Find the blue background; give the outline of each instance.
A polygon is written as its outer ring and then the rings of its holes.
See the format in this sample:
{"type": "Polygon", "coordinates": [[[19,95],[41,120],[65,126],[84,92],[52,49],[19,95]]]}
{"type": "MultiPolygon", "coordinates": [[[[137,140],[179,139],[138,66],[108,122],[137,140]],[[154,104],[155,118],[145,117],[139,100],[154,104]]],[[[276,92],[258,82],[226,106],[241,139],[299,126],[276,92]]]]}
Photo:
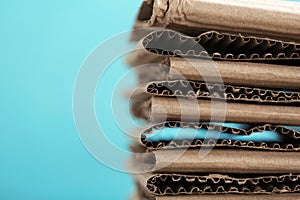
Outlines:
{"type": "MultiPolygon", "coordinates": [[[[100,43],[111,36],[131,29],[140,4],[140,0],[116,1],[88,0],[65,0],[61,1],[55,0],[42,1],[38,0],[8,0],[0,2],[0,115],[0,200],[65,199],[90,199],[126,199],[134,187],[133,182],[128,174],[118,172],[102,165],[89,154],[81,143],[74,124],[72,112],[72,95],[74,82],[81,65],[90,52],[100,43]]],[[[123,146],[128,145],[124,141],[123,146]]]]}

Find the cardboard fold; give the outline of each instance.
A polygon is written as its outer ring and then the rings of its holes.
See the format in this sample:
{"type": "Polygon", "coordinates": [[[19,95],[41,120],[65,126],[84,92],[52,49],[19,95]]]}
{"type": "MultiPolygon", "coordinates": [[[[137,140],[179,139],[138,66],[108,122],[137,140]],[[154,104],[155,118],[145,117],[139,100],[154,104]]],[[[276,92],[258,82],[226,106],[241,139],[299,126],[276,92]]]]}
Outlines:
{"type": "Polygon", "coordinates": [[[272,63],[274,62],[282,64],[300,66],[300,43],[286,42],[278,40],[274,40],[265,38],[249,37],[245,37],[241,35],[234,35],[226,33],[210,32],[206,32],[196,37],[189,37],[177,32],[169,30],[157,31],[152,32],[141,40],[138,44],[134,52],[127,56],[127,63],[131,66],[137,66],[143,64],[162,62],[168,57],[172,57],[176,56],[181,57],[198,58],[210,58],[214,60],[239,61],[244,61],[272,63]]]}
{"type": "Polygon", "coordinates": [[[162,27],[176,30],[189,35],[195,35],[208,30],[215,30],[223,32],[229,32],[237,34],[250,35],[281,39],[286,39],[289,41],[300,41],[299,37],[300,33],[299,21],[300,17],[300,4],[296,2],[284,2],[272,0],[267,2],[256,0],[252,1],[242,0],[237,1],[233,0],[216,0],[212,1],[202,0],[145,0],[142,6],[134,28],[153,27],[162,27]]]}
{"type": "Polygon", "coordinates": [[[154,122],[162,122],[167,120],[172,121],[190,121],[195,122],[200,121],[205,122],[209,121],[222,122],[244,123],[255,124],[261,124],[265,123],[300,126],[300,107],[293,106],[271,105],[262,104],[262,105],[242,103],[201,100],[193,100],[182,98],[173,98],[152,96],[147,105],[148,106],[147,111],[149,114],[148,119],[154,122]]]}
{"type": "Polygon", "coordinates": [[[297,130],[289,129],[283,126],[267,124],[263,125],[255,125],[248,129],[233,128],[219,125],[215,124],[197,123],[193,123],[173,121],[167,121],[169,122],[160,123],[155,125],[150,128],[145,130],[141,135],[140,144],[145,148],[152,151],[162,149],[194,148],[213,148],[223,148],[246,149],[266,150],[277,151],[300,151],[300,144],[299,140],[300,134],[297,130]],[[220,133],[229,133],[235,135],[250,135],[254,132],[271,131],[276,132],[286,137],[285,141],[277,142],[261,142],[245,141],[226,139],[186,139],[167,141],[154,141],[148,140],[147,136],[151,135],[154,129],[160,130],[166,127],[169,128],[179,128],[183,129],[187,128],[200,129],[205,129],[211,131],[216,131],[220,133]]]}
{"type": "Polygon", "coordinates": [[[168,150],[163,150],[153,151],[154,158],[152,158],[155,164],[151,164],[153,171],[171,173],[233,173],[242,174],[249,173],[260,174],[293,173],[300,173],[300,156],[298,152],[278,152],[250,150],[222,149],[208,149],[202,148],[204,149],[168,150]],[[201,157],[202,154],[207,156],[201,157]]]}
{"type": "Polygon", "coordinates": [[[224,85],[220,83],[211,83],[201,82],[182,80],[175,80],[173,81],[162,81],[150,82],[146,87],[145,92],[151,95],[166,97],[182,97],[204,99],[215,99],[231,101],[236,102],[248,102],[276,104],[294,105],[298,105],[300,102],[300,93],[296,91],[290,91],[274,89],[273,90],[269,89],[251,87],[247,87],[231,85],[224,85]]]}
{"type": "Polygon", "coordinates": [[[240,176],[232,174],[231,175],[215,174],[177,174],[163,173],[161,174],[150,174],[139,175],[144,177],[143,181],[138,177],[136,179],[140,185],[149,194],[153,196],[179,195],[202,195],[213,194],[217,195],[224,194],[247,194],[249,195],[254,194],[259,195],[266,194],[275,195],[273,194],[295,193],[299,192],[299,174],[267,175],[249,175],[245,174],[240,176]]]}
{"type": "Polygon", "coordinates": [[[221,82],[225,84],[229,84],[241,86],[247,86],[276,88],[295,89],[299,90],[300,86],[300,67],[294,66],[284,66],[280,65],[259,63],[247,62],[214,61],[202,59],[187,59],[183,58],[169,57],[169,63],[170,69],[168,74],[168,78],[173,80],[178,79],[185,79],[195,81],[204,81],[221,82]]]}
{"type": "Polygon", "coordinates": [[[134,197],[146,200],[190,199],[200,199],[206,200],[215,199],[300,199],[300,153],[300,133],[285,126],[300,126],[300,93],[296,90],[300,90],[300,4],[293,2],[249,0],[144,0],[134,28],[153,28],[145,30],[137,31],[134,39],[141,39],[136,48],[126,59],[130,66],[148,65],[148,70],[138,72],[140,82],[145,83],[156,80],[137,89],[132,96],[132,112],[136,116],[157,124],[142,133],[140,141],[132,146],[132,150],[140,153],[132,155],[131,166],[152,173],[134,174],[139,193],[134,197]],[[166,127],[205,129],[240,135],[250,135],[256,131],[273,131],[285,136],[278,142],[262,142],[210,139],[200,139],[164,141],[152,141],[147,139],[147,134],[151,134],[153,129],[160,129],[166,127]],[[209,121],[252,124],[249,129],[233,128],[208,124],[209,121]]]}
{"type": "Polygon", "coordinates": [[[184,200],[263,200],[280,200],[284,199],[289,200],[298,200],[300,196],[299,194],[282,194],[262,195],[256,195],[258,194],[253,195],[233,194],[234,195],[229,194],[221,195],[181,195],[161,196],[153,196],[147,197],[143,195],[134,194],[130,199],[133,200],[184,200]]]}

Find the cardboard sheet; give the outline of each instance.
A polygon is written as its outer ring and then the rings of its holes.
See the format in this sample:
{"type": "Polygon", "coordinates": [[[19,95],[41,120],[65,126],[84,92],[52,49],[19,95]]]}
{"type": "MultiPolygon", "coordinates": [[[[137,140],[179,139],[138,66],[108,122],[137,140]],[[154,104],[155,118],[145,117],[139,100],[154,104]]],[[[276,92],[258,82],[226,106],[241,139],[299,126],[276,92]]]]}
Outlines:
{"type": "Polygon", "coordinates": [[[175,56],[195,58],[211,58],[215,60],[240,61],[273,62],[285,64],[300,66],[300,43],[288,42],[264,38],[250,37],[246,37],[239,35],[234,35],[226,33],[210,32],[206,32],[196,37],[190,37],[183,35],[180,33],[168,30],[169,31],[156,31],[152,32],[143,38],[137,45],[135,51],[128,56],[127,63],[132,66],[143,64],[155,63],[163,61],[167,56],[175,56]]]}
{"type": "Polygon", "coordinates": [[[243,174],[247,173],[258,174],[295,173],[300,173],[300,154],[297,152],[278,152],[270,151],[248,150],[226,149],[213,149],[209,152],[205,149],[201,149],[202,153],[209,153],[204,157],[200,157],[200,153],[199,149],[189,149],[184,151],[175,149],[171,150],[163,150],[163,149],[146,154],[140,154],[136,155],[135,162],[140,165],[143,169],[151,169],[151,171],[171,173],[228,173],[243,174]]]}
{"type": "Polygon", "coordinates": [[[134,154],[131,165],[143,169],[151,170],[151,174],[135,174],[138,191],[136,198],[145,200],[196,199],[210,200],[215,199],[300,199],[300,130],[288,126],[300,126],[300,56],[300,3],[272,0],[266,2],[257,0],[144,0],[134,28],[150,28],[147,35],[133,35],[136,39],[140,39],[136,50],[128,56],[128,64],[132,66],[147,64],[149,69],[139,72],[139,81],[147,84],[139,89],[133,94],[132,109],[134,115],[158,124],[142,132],[140,142],[131,147],[133,151],[148,154],[134,154]],[[168,127],[168,131],[174,127],[181,129],[187,128],[213,130],[234,135],[250,135],[256,132],[271,131],[285,137],[277,141],[260,142],[225,139],[206,139],[200,138],[169,140],[150,140],[147,136],[153,133],[153,129],[162,129],[168,127]],[[237,128],[227,127],[219,124],[211,125],[208,121],[250,124],[248,128],[237,128]],[[208,152],[207,156],[201,157],[199,150],[208,152]],[[170,30],[158,30],[165,27],[170,30]],[[182,74],[187,80],[182,80],[182,74]]]}
{"type": "Polygon", "coordinates": [[[300,198],[300,194],[282,194],[262,195],[242,195],[238,194],[212,195],[185,195],[157,196],[152,196],[148,197],[141,195],[134,194],[130,199],[131,200],[182,200],[283,200],[281,199],[290,200],[297,200],[300,198]]]}
{"type": "Polygon", "coordinates": [[[258,36],[281,39],[283,38],[289,41],[300,41],[300,4],[297,2],[292,2],[272,0],[267,1],[253,0],[251,1],[245,0],[174,0],[145,0],[141,9],[135,25],[136,28],[143,27],[163,27],[180,31],[193,36],[205,31],[215,30],[223,32],[229,32],[251,36],[258,36]]]}
{"type": "MultiPolygon", "coordinates": [[[[224,84],[229,84],[241,86],[268,87],[271,88],[278,88],[293,89],[300,90],[300,67],[294,66],[286,66],[271,64],[244,62],[213,61],[202,59],[186,59],[182,58],[170,57],[169,60],[169,64],[170,68],[168,74],[168,79],[180,79],[184,78],[188,80],[199,81],[206,81],[204,80],[215,82],[223,81],[224,84]]],[[[165,81],[167,78],[165,76],[165,81]]]]}
{"type": "Polygon", "coordinates": [[[171,195],[182,195],[209,194],[273,194],[296,193],[300,191],[299,184],[299,174],[267,175],[253,175],[245,174],[241,175],[207,174],[178,174],[162,173],[160,174],[151,174],[135,175],[136,179],[141,186],[145,188],[145,191],[152,195],[158,196],[171,195]]]}
{"type": "Polygon", "coordinates": [[[266,89],[262,88],[248,87],[229,85],[225,85],[217,83],[209,83],[192,81],[182,80],[175,80],[173,81],[162,81],[150,82],[146,87],[144,92],[150,95],[160,96],[165,97],[177,97],[175,98],[184,97],[189,98],[208,99],[212,99],[225,100],[235,102],[240,102],[263,103],[274,104],[295,105],[299,105],[300,101],[300,93],[297,91],[292,91],[273,89],[266,89]]]}
{"type": "MultiPolygon", "coordinates": [[[[279,151],[300,151],[300,140],[299,142],[300,133],[296,130],[292,129],[292,127],[287,127],[275,125],[268,124],[262,125],[254,125],[247,128],[235,128],[219,125],[218,124],[178,122],[174,121],[174,122],[168,121],[170,122],[161,123],[157,124],[146,130],[141,134],[140,144],[145,148],[149,150],[167,149],[190,148],[199,148],[212,147],[217,148],[248,149],[266,150],[279,151]],[[198,139],[200,138],[189,139],[182,136],[180,137],[184,139],[172,139],[171,141],[164,139],[157,141],[148,140],[148,136],[151,136],[155,130],[159,132],[161,130],[165,129],[167,126],[168,130],[175,128],[186,129],[193,129],[195,130],[202,129],[210,131],[214,131],[218,133],[225,133],[235,135],[251,135],[256,132],[260,132],[264,133],[266,131],[272,131],[276,132],[282,136],[283,140],[278,142],[264,141],[260,142],[256,142],[251,140],[245,141],[229,139],[220,139],[215,138],[211,139],[198,139]]],[[[184,130],[180,130],[182,131],[175,133],[178,134],[184,134],[184,130]]]]}
{"type": "Polygon", "coordinates": [[[243,123],[256,124],[262,124],[266,123],[283,125],[300,126],[300,107],[294,106],[276,105],[260,104],[262,105],[244,103],[226,102],[203,100],[191,100],[183,98],[177,99],[176,98],[152,96],[149,100],[134,103],[132,109],[134,114],[139,117],[155,122],[162,122],[167,120],[172,121],[188,121],[195,122],[199,121],[204,122],[210,121],[221,122],[243,123]]]}

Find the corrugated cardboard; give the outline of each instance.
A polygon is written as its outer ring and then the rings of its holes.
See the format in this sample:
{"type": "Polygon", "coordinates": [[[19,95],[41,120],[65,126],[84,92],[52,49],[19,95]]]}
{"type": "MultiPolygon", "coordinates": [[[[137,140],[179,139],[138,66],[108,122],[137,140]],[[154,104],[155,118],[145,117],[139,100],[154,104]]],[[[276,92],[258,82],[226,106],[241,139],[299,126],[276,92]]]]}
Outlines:
{"type": "MultiPolygon", "coordinates": [[[[191,100],[182,98],[179,100],[175,98],[152,96],[149,102],[145,101],[143,105],[147,108],[144,114],[148,113],[148,118],[153,122],[161,122],[166,120],[183,121],[212,121],[220,121],[225,120],[225,122],[241,123],[258,124],[256,123],[265,124],[263,123],[300,126],[300,107],[293,106],[271,105],[267,105],[263,104],[261,105],[241,103],[227,102],[226,103],[222,102],[205,100],[199,100],[191,101],[191,100]]],[[[141,109],[141,107],[137,107],[136,109],[141,109]]]]}
{"type": "Polygon", "coordinates": [[[295,193],[300,191],[299,182],[299,177],[300,175],[296,174],[272,175],[237,175],[207,174],[209,175],[201,174],[167,174],[151,174],[135,175],[136,179],[141,186],[145,188],[145,191],[152,195],[158,196],[169,195],[182,195],[207,194],[272,194],[295,193]]]}
{"type": "Polygon", "coordinates": [[[300,194],[282,194],[262,195],[244,195],[236,194],[232,195],[228,194],[226,195],[179,195],[173,196],[175,195],[169,196],[156,196],[146,197],[142,195],[135,195],[131,197],[131,200],[181,200],[283,200],[281,199],[290,200],[299,200],[300,196],[300,194]]]}
{"type": "Polygon", "coordinates": [[[161,123],[154,126],[144,131],[141,135],[140,144],[145,148],[149,150],[169,149],[188,148],[196,148],[207,147],[222,148],[245,149],[270,150],[275,151],[300,151],[300,144],[299,140],[300,134],[298,131],[281,126],[268,124],[263,125],[259,126],[254,126],[248,129],[233,128],[219,125],[215,124],[197,123],[185,122],[172,122],[168,121],[170,122],[161,123]],[[286,139],[279,143],[275,142],[259,142],[247,141],[216,139],[196,139],[190,140],[186,139],[182,140],[162,141],[152,141],[147,139],[147,136],[152,134],[154,128],[158,130],[165,128],[166,127],[171,128],[175,127],[175,128],[179,127],[182,129],[187,128],[213,130],[222,133],[228,133],[236,135],[250,135],[254,132],[273,131],[285,136],[286,139]]]}
{"type": "MultiPolygon", "coordinates": [[[[214,173],[212,172],[221,173],[300,173],[300,154],[296,152],[270,152],[258,151],[236,150],[223,150],[213,149],[206,157],[202,158],[199,157],[199,150],[190,150],[192,149],[186,151],[179,159],[171,163],[168,167],[159,170],[157,171],[170,172],[203,172],[214,173]]],[[[171,152],[168,150],[161,150],[155,152],[156,164],[158,167],[167,162],[170,161],[170,153],[177,155],[176,154],[176,150],[171,152]]]]}
{"type": "MultiPolygon", "coordinates": [[[[141,118],[150,119],[151,115],[155,116],[157,110],[163,110],[159,109],[151,109],[155,106],[159,106],[159,102],[163,101],[163,105],[169,103],[167,111],[172,110],[175,112],[187,111],[185,118],[180,118],[180,113],[178,113],[177,118],[166,118],[169,120],[197,120],[200,111],[199,110],[195,99],[205,99],[220,100],[224,102],[217,102],[210,105],[205,104],[204,110],[210,109],[212,105],[220,108],[218,112],[224,115],[227,104],[224,100],[228,101],[229,106],[234,102],[243,103],[258,103],[258,105],[241,104],[237,104],[238,107],[253,108],[259,106],[269,109],[275,107],[275,110],[279,108],[278,112],[284,113],[289,110],[293,110],[300,103],[300,93],[296,92],[258,88],[243,87],[218,84],[179,80],[175,81],[164,81],[150,82],[149,84],[145,84],[137,88],[131,97],[132,99],[132,111],[134,115],[141,118]],[[192,106],[193,112],[189,111],[187,106],[192,106]],[[197,112],[198,114],[194,115],[194,118],[190,118],[191,114],[197,112]],[[182,97],[194,100],[192,101],[187,100],[180,97],[182,97]],[[174,105],[174,109],[170,108],[174,105]],[[177,97],[175,98],[168,98],[170,97],[177,97]],[[283,105],[287,106],[289,107],[283,107],[283,105]],[[152,110],[155,112],[152,114],[152,110]]],[[[271,123],[271,121],[254,121],[251,123],[271,123]]],[[[268,115],[272,114],[273,110],[269,110],[268,115]]],[[[250,111],[250,113],[256,112],[256,110],[250,111]]],[[[276,123],[273,120],[272,123],[276,123]]]]}
{"type": "MultiPolygon", "coordinates": [[[[136,163],[141,167],[152,171],[170,173],[228,173],[243,174],[247,173],[262,174],[291,173],[300,173],[300,154],[297,152],[281,152],[249,150],[227,149],[213,149],[204,157],[200,157],[200,153],[199,149],[189,149],[184,151],[175,149],[171,150],[161,150],[152,152],[147,154],[142,154],[136,155],[136,163]]],[[[204,154],[207,150],[205,149],[200,149],[204,154]]]]}
{"type": "MultiPolygon", "coordinates": [[[[165,31],[160,30],[151,32],[140,41],[136,51],[128,57],[128,63],[133,66],[155,63],[161,64],[160,68],[149,68],[148,74],[154,71],[160,76],[143,74],[149,80],[162,80],[159,82],[151,83],[134,95],[133,108],[135,115],[156,122],[168,120],[182,120],[194,122],[188,125],[197,128],[217,129],[234,134],[251,134],[253,130],[273,130],[285,135],[288,139],[279,143],[259,143],[224,140],[171,141],[171,147],[165,141],[151,142],[146,139],[145,134],[151,134],[151,129],[144,132],[141,138],[141,144],[132,148],[149,154],[135,154],[133,165],[152,170],[157,174],[146,174],[136,175],[140,195],[145,199],[157,200],[180,199],[279,199],[300,199],[300,175],[290,173],[300,173],[299,142],[300,133],[275,124],[288,125],[300,125],[300,112],[298,91],[291,94],[287,91],[272,91],[264,88],[299,89],[300,44],[300,4],[273,0],[266,2],[256,0],[252,1],[242,0],[145,0],[137,20],[135,27],[162,27],[180,31],[180,33],[169,30],[165,31]],[[213,115],[213,121],[241,123],[250,123],[254,126],[248,130],[242,130],[199,124],[198,121],[211,121],[213,115]],[[203,65],[203,58],[216,60],[215,66],[221,77],[227,85],[223,87],[217,84],[219,77],[213,75],[205,66],[211,64],[210,60],[203,65]],[[217,146],[206,157],[199,157],[199,147],[203,152],[213,146],[217,146]],[[192,82],[168,80],[181,77],[175,72],[179,72],[192,82]],[[204,71],[200,75],[184,58],[191,58],[197,70],[204,71]],[[190,148],[175,160],[183,148],[190,148]],[[164,63],[171,68],[163,67],[162,73],[159,71],[164,63]],[[208,80],[209,84],[194,82],[208,80]],[[243,86],[264,87],[262,88],[247,88],[243,86]],[[204,194],[223,194],[221,195],[202,195],[204,194]],[[265,123],[272,123],[260,126],[265,123]]],[[[187,126],[182,122],[166,122],[159,126],[187,126]]],[[[142,76],[141,82],[146,82],[142,76]]]]}
{"type": "Polygon", "coordinates": [[[300,4],[296,2],[292,2],[272,0],[267,1],[253,0],[251,1],[245,0],[174,0],[145,0],[135,25],[136,28],[143,27],[163,27],[179,31],[189,35],[195,35],[208,30],[215,30],[225,32],[231,32],[237,34],[251,35],[273,38],[285,39],[289,41],[300,41],[299,37],[300,33],[300,4]]]}
{"type": "Polygon", "coordinates": [[[283,66],[272,64],[245,62],[211,61],[203,59],[185,59],[173,57],[169,57],[169,62],[170,68],[168,77],[172,79],[180,79],[184,78],[188,80],[201,81],[210,80],[214,80],[216,81],[221,80],[225,84],[229,84],[243,86],[268,87],[271,88],[300,89],[300,67],[294,66],[283,66]]]}
{"type": "Polygon", "coordinates": [[[156,31],[152,32],[141,40],[138,44],[135,51],[128,56],[127,63],[132,66],[137,66],[137,65],[161,62],[168,56],[176,56],[198,58],[211,58],[215,60],[240,61],[273,62],[277,62],[281,64],[292,64],[298,66],[300,65],[300,43],[286,42],[278,40],[274,40],[265,38],[249,37],[245,37],[240,35],[236,35],[214,32],[207,32],[203,33],[197,37],[189,37],[173,31],[168,30],[166,31],[156,31]]]}
{"type": "Polygon", "coordinates": [[[154,81],[177,80],[181,79],[193,81],[201,81],[228,84],[230,85],[247,86],[269,88],[282,88],[299,90],[300,86],[300,67],[284,65],[259,63],[255,62],[242,62],[220,61],[213,61],[205,59],[179,58],[177,57],[169,57],[164,59],[161,63],[151,63],[146,66],[148,67],[139,68],[135,68],[138,75],[138,83],[145,83],[154,81]]]}
{"type": "Polygon", "coordinates": [[[215,99],[231,101],[238,102],[250,102],[274,104],[299,105],[300,101],[300,93],[296,91],[292,91],[274,90],[261,88],[245,87],[229,85],[218,84],[201,82],[182,80],[176,80],[172,81],[163,81],[151,82],[146,86],[145,93],[152,95],[166,97],[182,97],[204,99],[215,99]]]}

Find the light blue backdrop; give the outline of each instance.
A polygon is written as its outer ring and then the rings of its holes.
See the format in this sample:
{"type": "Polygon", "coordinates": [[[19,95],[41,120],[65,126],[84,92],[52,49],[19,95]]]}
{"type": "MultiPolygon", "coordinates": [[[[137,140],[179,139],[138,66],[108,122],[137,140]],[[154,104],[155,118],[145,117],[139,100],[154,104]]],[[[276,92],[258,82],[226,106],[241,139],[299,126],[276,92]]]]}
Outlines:
{"type": "MultiPolygon", "coordinates": [[[[131,29],[135,16],[140,4],[140,0],[105,1],[101,0],[49,0],[45,1],[35,0],[5,0],[0,2],[0,122],[0,200],[32,200],[36,199],[67,200],[86,199],[90,200],[111,199],[126,199],[135,186],[129,175],[112,170],[102,165],[91,156],[82,145],[77,134],[73,120],[72,111],[72,99],[73,85],[80,66],[88,54],[100,43],[111,36],[131,29]]],[[[117,137],[116,132],[112,137],[117,137]]]]}

